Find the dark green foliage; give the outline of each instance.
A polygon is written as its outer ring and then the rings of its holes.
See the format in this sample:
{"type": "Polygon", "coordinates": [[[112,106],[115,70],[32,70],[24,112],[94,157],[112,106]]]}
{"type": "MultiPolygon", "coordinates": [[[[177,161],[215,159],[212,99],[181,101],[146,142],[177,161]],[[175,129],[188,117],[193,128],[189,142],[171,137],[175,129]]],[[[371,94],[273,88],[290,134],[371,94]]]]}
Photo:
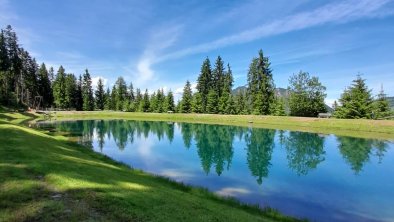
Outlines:
{"type": "Polygon", "coordinates": [[[202,107],[202,112],[205,112],[206,110],[207,100],[207,96],[209,91],[212,87],[212,75],[211,66],[209,58],[206,58],[203,63],[202,65],[200,74],[197,81],[197,90],[200,94],[201,95],[202,107]]]}
{"type": "Polygon", "coordinates": [[[22,64],[21,68],[20,73],[17,77],[16,85],[15,87],[17,99],[17,103],[22,104],[28,106],[32,106],[34,102],[34,97],[38,94],[37,89],[37,82],[38,65],[35,59],[30,56],[28,52],[21,48],[19,54],[21,64],[22,64]]]}
{"type": "MultiPolygon", "coordinates": [[[[230,114],[227,112],[229,112],[228,108],[229,106],[228,102],[234,102],[231,97],[232,86],[233,82],[232,72],[229,63],[227,66],[227,70],[224,75],[222,80],[222,84],[219,98],[218,103],[218,112],[222,114],[230,114]]],[[[231,112],[235,113],[235,110],[231,111],[231,112]]],[[[232,106],[234,106],[234,104],[229,105],[232,106]]]]}
{"type": "Polygon", "coordinates": [[[235,95],[235,99],[236,113],[241,115],[248,114],[248,112],[246,100],[247,100],[246,96],[246,92],[242,90],[235,95]]]}
{"type": "Polygon", "coordinates": [[[116,87],[114,84],[111,91],[110,100],[110,110],[116,110],[116,94],[117,92],[116,87]]]}
{"type": "Polygon", "coordinates": [[[218,97],[221,97],[223,93],[224,82],[225,78],[225,72],[224,65],[223,61],[219,55],[216,60],[214,68],[212,72],[212,85],[211,89],[215,91],[218,97]]]}
{"type": "Polygon", "coordinates": [[[325,113],[326,111],[324,100],[326,96],[325,92],[326,88],[319,82],[318,78],[314,76],[310,77],[309,73],[300,71],[299,73],[294,75],[290,77],[289,82],[289,87],[288,89],[290,93],[289,100],[290,115],[294,116],[317,117],[318,113],[325,113]]]}
{"type": "Polygon", "coordinates": [[[95,96],[96,108],[102,110],[104,110],[105,100],[105,95],[104,86],[103,82],[101,78],[99,78],[96,91],[95,92],[95,96]]]}
{"type": "Polygon", "coordinates": [[[193,95],[192,104],[192,111],[195,113],[201,113],[203,112],[203,108],[202,99],[201,93],[198,92],[193,95]]]}
{"type": "Polygon", "coordinates": [[[185,113],[191,113],[192,111],[192,92],[191,85],[189,81],[187,81],[184,88],[181,103],[180,108],[180,112],[185,113]]]}
{"type": "Polygon", "coordinates": [[[158,108],[158,102],[156,92],[152,92],[154,93],[150,96],[150,111],[152,112],[156,112],[158,108]]]}
{"type": "Polygon", "coordinates": [[[224,113],[226,114],[230,114],[232,115],[237,114],[237,111],[234,99],[234,98],[235,97],[230,94],[228,97],[226,104],[225,111],[224,113]]]}
{"type": "Polygon", "coordinates": [[[65,90],[65,86],[66,76],[64,68],[61,66],[60,66],[57,73],[56,77],[53,84],[53,88],[54,102],[56,107],[59,108],[63,109],[67,108],[65,100],[66,94],[65,90]]]}
{"type": "Polygon", "coordinates": [[[115,93],[114,104],[115,104],[114,109],[120,111],[122,111],[124,108],[124,104],[126,101],[128,96],[127,91],[127,86],[125,80],[124,81],[123,77],[118,77],[117,81],[115,83],[115,90],[114,95],[115,93]]]}
{"type": "Polygon", "coordinates": [[[274,141],[276,130],[266,129],[251,128],[247,133],[245,137],[246,144],[247,148],[247,160],[249,168],[252,174],[256,179],[258,184],[262,184],[263,178],[267,177],[269,172],[269,168],[271,165],[271,160],[274,147],[275,146],[274,141]]]}
{"type": "Polygon", "coordinates": [[[275,101],[272,107],[271,114],[275,116],[286,116],[285,103],[284,98],[275,98],[275,101]]]}
{"type": "Polygon", "coordinates": [[[207,113],[214,114],[218,113],[218,96],[216,91],[212,89],[211,89],[208,94],[207,100],[207,104],[206,111],[207,113]]]}
{"type": "Polygon", "coordinates": [[[69,109],[74,108],[76,108],[76,99],[75,101],[76,96],[77,82],[75,76],[72,74],[66,74],[65,77],[65,101],[64,99],[65,104],[65,108],[69,109]]]}
{"type": "Polygon", "coordinates": [[[338,140],[340,152],[345,160],[348,162],[355,174],[357,174],[362,171],[363,166],[369,161],[371,155],[373,150],[375,150],[377,156],[381,159],[388,148],[387,144],[381,140],[374,140],[361,138],[345,137],[338,137],[338,140]]]}
{"type": "Polygon", "coordinates": [[[148,90],[146,89],[141,102],[140,105],[140,111],[145,112],[149,112],[150,110],[150,100],[148,90]]]}
{"type": "Polygon", "coordinates": [[[378,95],[377,94],[377,98],[374,102],[374,112],[373,110],[374,115],[373,118],[383,118],[392,115],[393,111],[392,113],[389,102],[385,93],[384,94],[383,86],[382,88],[378,95]]]}
{"type": "Polygon", "coordinates": [[[270,114],[271,106],[274,102],[275,90],[273,79],[272,71],[270,67],[270,63],[268,57],[264,57],[262,49],[259,52],[259,57],[253,59],[250,65],[248,73],[248,92],[250,97],[251,109],[253,114],[264,115],[270,114]]]}
{"type": "Polygon", "coordinates": [[[38,75],[37,86],[38,94],[43,97],[43,105],[44,107],[48,107],[52,105],[53,98],[52,89],[51,83],[48,71],[44,63],[42,63],[38,71],[38,75]]]}
{"type": "Polygon", "coordinates": [[[363,118],[367,118],[369,119],[373,117],[373,99],[371,93],[371,89],[370,91],[366,85],[364,78],[363,80],[359,74],[353,82],[352,86],[346,89],[339,100],[342,106],[337,107],[336,111],[334,114],[337,118],[356,119],[363,118]]]}
{"type": "Polygon", "coordinates": [[[202,124],[196,124],[182,123],[181,127],[185,145],[189,145],[190,146],[192,135],[194,135],[198,154],[200,158],[202,167],[205,173],[209,174],[211,169],[214,168],[217,175],[221,175],[224,170],[225,169],[229,170],[231,163],[234,151],[233,150],[233,140],[237,127],[232,126],[228,127],[225,127],[202,124]]]}
{"type": "Polygon", "coordinates": [[[83,109],[83,105],[82,88],[82,77],[83,76],[79,75],[79,78],[77,82],[77,85],[75,93],[75,107],[77,111],[82,111],[83,109]]]}
{"type": "Polygon", "coordinates": [[[164,111],[166,112],[170,111],[175,112],[175,108],[174,97],[172,91],[170,90],[167,95],[165,99],[164,107],[164,111]]]}
{"type": "Polygon", "coordinates": [[[160,113],[164,112],[165,106],[165,97],[163,89],[159,90],[158,89],[157,92],[152,95],[151,100],[151,111],[153,112],[160,113]]]}
{"type": "Polygon", "coordinates": [[[94,110],[94,101],[93,94],[92,83],[90,75],[87,69],[86,69],[84,74],[83,75],[82,89],[83,105],[83,110],[86,111],[90,111],[94,110]]]}
{"type": "Polygon", "coordinates": [[[136,98],[134,103],[134,107],[135,111],[137,111],[142,112],[141,107],[141,105],[140,105],[142,101],[143,97],[141,93],[141,90],[138,88],[137,87],[136,94],[136,98]]]}
{"type": "Polygon", "coordinates": [[[111,110],[111,102],[112,104],[111,97],[111,93],[109,88],[108,87],[105,93],[105,102],[104,109],[107,110],[111,110]]]}
{"type": "Polygon", "coordinates": [[[10,24],[3,30],[2,28],[0,35],[0,103],[8,106],[23,107],[32,106],[35,98],[38,94],[38,66],[34,58],[18,44],[18,39],[10,24]]]}
{"type": "Polygon", "coordinates": [[[318,164],[325,160],[324,155],[325,155],[324,146],[324,138],[317,134],[311,133],[300,132],[296,132],[290,131],[288,137],[284,137],[284,142],[287,152],[287,158],[289,163],[289,167],[295,171],[299,175],[306,175],[311,170],[316,168],[318,164]]]}

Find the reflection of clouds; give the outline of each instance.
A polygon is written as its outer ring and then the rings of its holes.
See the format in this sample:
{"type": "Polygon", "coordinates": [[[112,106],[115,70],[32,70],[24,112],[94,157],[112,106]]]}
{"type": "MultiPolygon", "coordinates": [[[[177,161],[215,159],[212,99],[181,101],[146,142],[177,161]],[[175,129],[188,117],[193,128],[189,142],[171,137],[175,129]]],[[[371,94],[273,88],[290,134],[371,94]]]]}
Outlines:
{"type": "Polygon", "coordinates": [[[242,195],[249,194],[252,192],[249,190],[244,188],[226,187],[227,188],[222,188],[221,190],[214,192],[217,194],[223,196],[237,196],[242,195]]]}
{"type": "Polygon", "coordinates": [[[163,169],[159,174],[164,176],[176,179],[181,179],[192,178],[193,176],[193,174],[189,172],[184,171],[176,169],[163,169]]]}
{"type": "Polygon", "coordinates": [[[151,156],[152,150],[152,146],[153,148],[154,143],[151,139],[147,138],[145,139],[141,138],[143,139],[137,141],[135,144],[137,148],[138,149],[136,149],[140,156],[145,157],[147,157],[151,156]]]}

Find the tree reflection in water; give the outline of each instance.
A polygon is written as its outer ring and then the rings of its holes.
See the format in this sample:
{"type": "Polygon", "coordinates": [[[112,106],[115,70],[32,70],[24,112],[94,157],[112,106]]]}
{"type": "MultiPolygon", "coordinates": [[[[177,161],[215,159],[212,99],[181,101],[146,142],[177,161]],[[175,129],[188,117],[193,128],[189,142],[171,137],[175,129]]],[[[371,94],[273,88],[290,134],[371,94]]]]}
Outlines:
{"type": "MultiPolygon", "coordinates": [[[[93,138],[97,138],[98,147],[101,151],[105,146],[105,141],[112,138],[121,152],[137,138],[156,137],[160,141],[166,138],[170,144],[174,141],[174,130],[179,128],[184,146],[188,149],[195,145],[203,171],[208,175],[213,168],[219,177],[225,170],[230,170],[234,152],[234,139],[244,142],[246,147],[246,161],[252,176],[256,178],[258,184],[262,184],[264,178],[268,177],[272,156],[275,146],[275,135],[278,134],[278,147],[284,147],[289,168],[299,176],[308,174],[312,169],[316,169],[320,163],[325,160],[325,137],[315,133],[309,133],[278,130],[215,125],[165,122],[154,121],[112,120],[87,120],[83,121],[69,121],[50,123],[52,127],[71,136],[76,137],[78,142],[86,147],[93,148],[93,138]]],[[[389,146],[386,141],[346,137],[336,137],[340,152],[355,174],[359,174],[371,155],[377,156],[380,163],[389,146]]]]}

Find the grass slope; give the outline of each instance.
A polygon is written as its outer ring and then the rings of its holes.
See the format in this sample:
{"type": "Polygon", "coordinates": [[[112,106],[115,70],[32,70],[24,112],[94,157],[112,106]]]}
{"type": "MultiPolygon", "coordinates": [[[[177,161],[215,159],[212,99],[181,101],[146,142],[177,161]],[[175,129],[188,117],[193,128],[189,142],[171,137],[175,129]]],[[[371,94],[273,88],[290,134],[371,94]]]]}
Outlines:
{"type": "Polygon", "coordinates": [[[9,123],[24,121],[32,117],[28,115],[3,113],[0,122],[0,221],[168,221],[294,221],[271,210],[263,211],[254,207],[242,205],[235,201],[218,197],[202,189],[194,188],[177,183],[136,170],[131,169],[124,165],[115,162],[86,148],[70,142],[60,136],[55,137],[29,128],[9,123]]]}
{"type": "Polygon", "coordinates": [[[225,115],[203,114],[181,114],[137,113],[123,112],[101,111],[95,111],[93,112],[56,112],[56,118],[60,120],[69,119],[126,119],[141,120],[164,121],[190,122],[193,123],[207,123],[227,125],[250,126],[254,127],[269,128],[288,130],[312,132],[328,134],[335,134],[345,136],[384,139],[394,139],[394,120],[375,120],[355,119],[351,120],[339,119],[322,119],[316,118],[294,117],[261,116],[249,115],[225,115]]]}

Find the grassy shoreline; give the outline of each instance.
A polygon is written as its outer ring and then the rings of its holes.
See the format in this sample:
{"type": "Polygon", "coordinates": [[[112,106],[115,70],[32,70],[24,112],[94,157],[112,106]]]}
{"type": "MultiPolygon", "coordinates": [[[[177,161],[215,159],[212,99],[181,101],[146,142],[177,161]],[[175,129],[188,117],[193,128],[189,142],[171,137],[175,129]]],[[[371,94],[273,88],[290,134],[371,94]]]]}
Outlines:
{"type": "Polygon", "coordinates": [[[151,221],[297,221],[296,219],[284,216],[274,210],[268,209],[263,210],[257,207],[242,204],[234,200],[220,197],[204,189],[181,184],[162,177],[151,175],[139,170],[135,170],[82,146],[72,142],[61,136],[52,136],[43,132],[20,125],[23,122],[37,118],[33,115],[20,113],[1,113],[0,120],[0,181],[0,221],[151,221]]]}
{"type": "Polygon", "coordinates": [[[316,118],[294,117],[261,116],[249,115],[228,115],[206,114],[194,114],[140,113],[101,111],[84,112],[82,111],[65,111],[63,112],[56,112],[55,119],[60,120],[85,119],[123,119],[138,120],[161,121],[173,121],[180,122],[201,123],[225,125],[232,125],[252,127],[278,129],[319,133],[324,134],[333,134],[345,136],[381,139],[390,140],[394,140],[394,120],[372,120],[356,119],[352,120],[336,119],[322,119],[316,118]]]}

